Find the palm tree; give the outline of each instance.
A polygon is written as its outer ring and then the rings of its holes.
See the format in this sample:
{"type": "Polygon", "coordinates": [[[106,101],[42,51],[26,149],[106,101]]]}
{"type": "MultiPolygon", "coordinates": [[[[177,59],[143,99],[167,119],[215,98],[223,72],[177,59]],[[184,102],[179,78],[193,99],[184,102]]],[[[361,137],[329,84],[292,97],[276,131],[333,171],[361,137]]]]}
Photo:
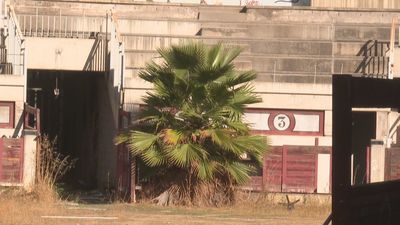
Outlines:
{"type": "Polygon", "coordinates": [[[193,43],[174,45],[168,48],[157,50],[163,59],[163,63],[152,62],[147,64],[146,69],[138,73],[140,77],[154,85],[154,90],[148,92],[143,100],[146,105],[141,112],[137,121],[137,126],[127,133],[120,135],[117,139],[118,143],[126,142],[133,155],[141,159],[148,167],[155,167],[164,174],[174,173],[175,183],[187,193],[192,201],[196,192],[196,185],[207,183],[221,183],[232,199],[233,186],[247,182],[250,178],[249,174],[255,167],[243,161],[243,155],[249,156],[256,164],[261,165],[263,156],[267,149],[266,137],[251,135],[249,125],[243,122],[243,118],[245,107],[250,104],[261,102],[260,98],[252,92],[253,88],[250,82],[255,79],[256,75],[255,71],[236,71],[233,61],[240,53],[240,48],[229,48],[219,44],[209,47],[201,43],[193,43]]]}

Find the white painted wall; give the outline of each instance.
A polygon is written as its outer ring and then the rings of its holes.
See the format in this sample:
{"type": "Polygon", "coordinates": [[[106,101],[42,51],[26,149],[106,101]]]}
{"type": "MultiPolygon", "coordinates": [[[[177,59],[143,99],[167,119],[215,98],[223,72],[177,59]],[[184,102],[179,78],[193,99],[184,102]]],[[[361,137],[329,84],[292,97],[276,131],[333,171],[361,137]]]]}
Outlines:
{"type": "Polygon", "coordinates": [[[31,191],[35,182],[36,166],[36,154],[37,150],[36,143],[35,138],[36,140],[37,135],[36,131],[24,131],[24,146],[23,177],[23,184],[24,188],[28,191],[31,191]]]}
{"type": "MultiPolygon", "coordinates": [[[[24,108],[24,86],[26,77],[19,75],[0,75],[0,101],[6,101],[15,102],[15,106],[14,125],[16,126],[20,118],[22,117],[24,108]]],[[[0,137],[4,136],[8,137],[12,136],[15,132],[15,128],[9,129],[4,129],[0,128],[0,137]]],[[[22,130],[17,130],[18,137],[20,136],[22,130]]]]}
{"type": "Polygon", "coordinates": [[[82,71],[87,60],[90,52],[94,44],[95,40],[93,39],[84,39],[62,38],[26,38],[26,48],[28,49],[27,58],[28,58],[27,67],[29,69],[37,69],[60,70],[69,70],[82,71]]]}
{"type": "Polygon", "coordinates": [[[385,146],[379,145],[372,145],[371,148],[371,166],[370,181],[371,183],[384,181],[385,163],[385,146]]]}
{"type": "Polygon", "coordinates": [[[330,179],[331,174],[330,166],[331,168],[330,162],[331,164],[330,154],[318,154],[318,163],[317,188],[317,193],[329,193],[330,191],[330,179]]]}

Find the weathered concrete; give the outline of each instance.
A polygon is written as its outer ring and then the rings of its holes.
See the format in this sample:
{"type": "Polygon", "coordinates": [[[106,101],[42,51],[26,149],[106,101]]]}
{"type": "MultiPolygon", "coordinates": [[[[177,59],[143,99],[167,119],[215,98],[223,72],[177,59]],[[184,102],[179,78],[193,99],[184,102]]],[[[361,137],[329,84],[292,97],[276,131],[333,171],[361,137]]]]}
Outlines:
{"type": "Polygon", "coordinates": [[[315,7],[327,7],[348,8],[367,8],[386,9],[400,9],[400,2],[396,0],[337,0],[333,1],[319,0],[312,0],[312,4],[311,5],[315,7]]]}
{"type": "Polygon", "coordinates": [[[23,185],[26,190],[31,191],[35,183],[36,167],[36,163],[37,145],[36,140],[35,140],[37,136],[37,131],[34,131],[24,130],[23,137],[24,135],[24,148],[23,169],[23,185]]]}
{"type": "Polygon", "coordinates": [[[385,180],[385,146],[383,145],[372,145],[371,148],[371,168],[370,181],[371,183],[376,182],[380,182],[385,180]]]}
{"type": "MultiPolygon", "coordinates": [[[[400,15],[400,11],[375,9],[371,10],[362,9],[308,8],[295,7],[291,8],[277,7],[236,7],[166,4],[151,4],[123,1],[89,3],[80,1],[51,1],[13,0],[20,18],[27,18],[37,13],[41,16],[53,17],[53,21],[61,21],[56,19],[60,15],[79,21],[86,17],[93,17],[100,21],[104,19],[106,11],[112,9],[118,20],[119,27],[125,47],[125,60],[126,70],[124,83],[125,91],[125,109],[133,111],[142,103],[141,97],[153,87],[138,78],[137,74],[150,60],[161,62],[155,49],[193,40],[202,41],[207,44],[223,43],[229,45],[236,45],[243,48],[243,52],[234,63],[239,70],[255,70],[258,74],[254,89],[264,101],[251,107],[265,109],[308,110],[324,111],[324,136],[289,136],[271,135],[271,145],[293,144],[298,145],[314,145],[317,137],[321,146],[331,146],[332,124],[331,73],[348,73],[360,75],[385,76],[387,72],[387,53],[392,17],[400,15]]],[[[109,110],[118,107],[113,99],[115,88],[104,84],[105,91],[99,92],[100,99],[108,99],[100,105],[105,106],[101,113],[102,128],[108,128],[100,131],[98,145],[104,147],[99,154],[101,158],[98,165],[99,177],[103,177],[100,185],[104,187],[109,184],[108,179],[115,171],[115,152],[109,151],[112,147],[112,141],[105,139],[116,133],[115,111],[109,110]]],[[[31,36],[32,29],[57,31],[56,27],[39,23],[44,19],[37,19],[28,29],[25,23],[23,27],[31,36]]],[[[386,119],[378,112],[377,137],[384,138],[388,127],[380,123],[386,119]]],[[[381,164],[382,155],[378,155],[374,162],[379,168],[370,172],[377,179],[381,179],[381,164]]],[[[327,192],[327,180],[325,176],[319,177],[318,192],[327,192]]],[[[321,156],[321,170],[326,172],[328,168],[323,162],[328,160],[325,156],[321,156]]],[[[370,5],[376,8],[397,7],[394,5],[370,5]]],[[[81,29],[81,25],[67,25],[67,29],[81,29]]],[[[314,1],[315,5],[321,1],[314,1]]]]}
{"type": "Polygon", "coordinates": [[[4,135],[7,137],[20,137],[22,133],[21,133],[23,128],[21,123],[22,121],[25,98],[25,89],[26,77],[19,75],[0,75],[0,101],[8,101],[15,102],[15,108],[14,123],[15,127],[10,129],[4,129],[0,128],[0,138],[4,135]]]}
{"type": "MultiPolygon", "coordinates": [[[[82,71],[87,70],[85,67],[88,62],[96,61],[90,54],[94,47],[95,39],[77,39],[55,38],[43,39],[45,38],[26,38],[26,48],[29,49],[28,54],[27,68],[32,69],[64,70],[82,71]],[[38,57],[38,53],[40,53],[40,57],[38,57]]],[[[95,63],[99,64],[102,62],[95,62],[95,63]]]]}
{"type": "Polygon", "coordinates": [[[330,193],[330,180],[331,174],[330,176],[331,170],[331,155],[329,154],[318,154],[318,165],[317,172],[318,170],[317,183],[317,193],[330,193]],[[328,176],[326,175],[329,174],[328,176]]]}

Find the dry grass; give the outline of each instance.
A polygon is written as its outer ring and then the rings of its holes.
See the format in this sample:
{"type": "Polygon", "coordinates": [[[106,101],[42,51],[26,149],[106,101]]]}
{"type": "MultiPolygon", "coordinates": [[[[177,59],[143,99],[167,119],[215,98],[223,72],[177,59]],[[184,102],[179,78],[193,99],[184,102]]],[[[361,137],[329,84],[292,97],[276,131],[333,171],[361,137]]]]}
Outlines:
{"type": "Polygon", "coordinates": [[[42,199],[38,199],[38,192],[27,193],[20,189],[11,189],[3,192],[0,196],[0,224],[8,225],[39,224],[46,221],[41,221],[37,216],[44,212],[53,213],[57,213],[58,209],[52,206],[53,199],[47,194],[43,195],[41,192],[42,199]],[[48,196],[44,199],[43,196],[48,196]],[[30,222],[35,221],[35,223],[30,222]]]}
{"type": "MultiPolygon", "coordinates": [[[[56,224],[65,225],[102,224],[106,225],[113,224],[119,225],[134,224],[207,224],[211,225],[218,224],[260,224],[273,225],[277,224],[281,225],[320,225],[330,212],[330,208],[328,204],[317,204],[310,201],[296,205],[295,209],[290,211],[286,210],[285,206],[268,201],[260,200],[256,203],[251,200],[246,199],[233,206],[217,208],[213,207],[161,207],[150,204],[139,204],[135,205],[123,204],[81,205],[72,204],[66,201],[56,202],[48,202],[40,200],[36,195],[24,193],[23,191],[17,189],[5,192],[0,195],[0,224],[5,225],[41,225],[56,224]],[[118,220],[93,220],[71,219],[45,219],[41,217],[46,215],[55,216],[106,216],[118,217],[118,220]]],[[[272,198],[268,194],[266,198],[272,198]]]]}
{"type": "Polygon", "coordinates": [[[56,140],[51,140],[46,136],[40,137],[40,147],[38,153],[38,161],[36,171],[36,182],[31,194],[35,197],[38,201],[48,203],[57,202],[59,199],[59,195],[56,186],[56,182],[70,170],[75,164],[76,160],[71,160],[68,156],[64,156],[56,151],[56,140]]]}
{"type": "Polygon", "coordinates": [[[329,197],[321,201],[316,195],[291,196],[292,201],[301,198],[302,200],[297,204],[294,210],[288,211],[284,205],[278,204],[285,201],[284,195],[263,193],[238,192],[236,196],[236,204],[228,207],[161,207],[146,203],[133,205],[125,204],[102,204],[82,205],[60,200],[55,189],[55,182],[63,172],[70,164],[59,155],[53,155],[54,143],[46,141],[42,147],[42,160],[40,176],[33,192],[28,193],[19,188],[0,188],[0,225],[7,225],[84,225],[101,224],[105,225],[150,224],[204,224],[208,225],[223,224],[231,224],[300,225],[320,225],[330,212],[329,197]],[[113,220],[85,219],[48,219],[41,216],[87,216],[116,217],[119,219],[113,220]]]}

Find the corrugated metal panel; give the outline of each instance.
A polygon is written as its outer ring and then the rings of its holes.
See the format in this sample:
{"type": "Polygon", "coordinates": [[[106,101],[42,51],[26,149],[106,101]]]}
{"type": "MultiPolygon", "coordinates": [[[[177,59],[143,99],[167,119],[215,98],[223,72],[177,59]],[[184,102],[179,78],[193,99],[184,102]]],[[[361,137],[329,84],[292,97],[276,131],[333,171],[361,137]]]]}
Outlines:
{"type": "Polygon", "coordinates": [[[22,138],[18,139],[10,139],[2,138],[0,141],[0,182],[11,183],[21,183],[23,176],[23,154],[24,156],[23,140],[22,138]]]}

